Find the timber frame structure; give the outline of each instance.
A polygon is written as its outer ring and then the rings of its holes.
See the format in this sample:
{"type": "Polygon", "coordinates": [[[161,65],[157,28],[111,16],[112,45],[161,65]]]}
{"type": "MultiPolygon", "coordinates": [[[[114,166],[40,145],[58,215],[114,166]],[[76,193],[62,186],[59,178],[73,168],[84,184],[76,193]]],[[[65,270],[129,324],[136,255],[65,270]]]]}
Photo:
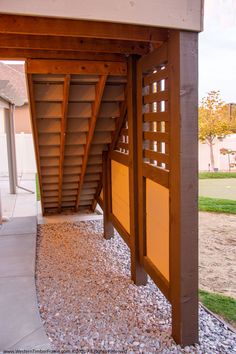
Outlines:
{"type": "Polygon", "coordinates": [[[16,15],[0,14],[0,59],[25,59],[34,140],[42,203],[43,213],[58,213],[66,209],[80,210],[88,207],[94,210],[97,202],[102,206],[104,218],[104,238],[113,237],[113,226],[117,229],[129,247],[131,256],[131,276],[136,285],[145,285],[148,273],[172,305],[172,335],[177,343],[188,345],[198,342],[198,235],[197,202],[197,107],[198,101],[197,46],[198,36],[197,32],[137,25],[16,15]]]}

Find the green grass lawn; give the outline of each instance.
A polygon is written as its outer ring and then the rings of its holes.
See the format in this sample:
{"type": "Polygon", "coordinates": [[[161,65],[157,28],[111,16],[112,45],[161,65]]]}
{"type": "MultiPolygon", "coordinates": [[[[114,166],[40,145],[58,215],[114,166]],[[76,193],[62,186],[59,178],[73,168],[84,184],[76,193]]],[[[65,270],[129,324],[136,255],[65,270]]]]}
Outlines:
{"type": "Polygon", "coordinates": [[[219,199],[215,198],[211,198],[199,196],[199,210],[202,211],[214,212],[221,213],[227,213],[236,214],[236,200],[219,199]]]}
{"type": "Polygon", "coordinates": [[[236,300],[230,297],[202,290],[199,290],[199,298],[203,305],[207,307],[212,312],[217,314],[227,321],[232,324],[232,326],[236,327],[236,300]]]}
{"type": "Polygon", "coordinates": [[[236,172],[199,172],[199,179],[211,179],[211,178],[215,179],[232,178],[236,178],[236,172]]]}
{"type": "Polygon", "coordinates": [[[39,201],[40,201],[40,191],[39,187],[38,174],[35,175],[36,187],[36,200],[39,201]]]}

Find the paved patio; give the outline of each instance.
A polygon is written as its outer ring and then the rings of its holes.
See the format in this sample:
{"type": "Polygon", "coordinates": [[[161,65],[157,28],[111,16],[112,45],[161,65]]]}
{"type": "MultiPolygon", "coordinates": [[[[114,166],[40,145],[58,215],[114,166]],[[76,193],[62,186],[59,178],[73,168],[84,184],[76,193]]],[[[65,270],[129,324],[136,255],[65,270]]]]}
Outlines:
{"type": "MultiPolygon", "coordinates": [[[[9,221],[3,223],[0,227],[0,311],[1,315],[0,328],[0,351],[6,350],[27,349],[50,349],[50,343],[48,338],[45,333],[38,311],[37,299],[35,287],[35,267],[36,237],[37,231],[36,204],[35,195],[18,188],[18,193],[14,195],[9,194],[9,184],[7,178],[1,178],[0,182],[3,216],[8,217],[9,221]]],[[[26,179],[18,181],[20,185],[33,191],[35,190],[35,181],[29,175],[26,179]]]]}
{"type": "MultiPolygon", "coordinates": [[[[4,350],[46,349],[50,349],[50,342],[45,333],[38,310],[38,306],[35,285],[35,266],[37,223],[43,224],[69,221],[94,220],[101,219],[103,215],[93,214],[85,214],[62,215],[43,217],[41,213],[40,203],[36,203],[36,195],[28,192],[22,189],[18,189],[16,195],[9,194],[9,185],[8,178],[0,178],[0,185],[3,216],[9,218],[9,220],[0,225],[0,311],[1,315],[0,328],[0,352],[4,350]]],[[[34,175],[26,175],[18,181],[20,185],[35,192],[35,182],[34,175]]]]}
{"type": "Polygon", "coordinates": [[[50,342],[46,335],[39,315],[35,287],[35,261],[36,239],[37,228],[36,221],[36,216],[30,216],[26,217],[14,217],[9,221],[4,223],[0,228],[0,311],[1,315],[0,330],[0,350],[33,349],[50,349],[50,342]]]}
{"type": "MultiPolygon", "coordinates": [[[[2,205],[2,215],[9,218],[14,217],[35,216],[37,212],[36,206],[36,195],[19,188],[17,188],[17,194],[9,194],[9,182],[7,177],[0,177],[0,186],[2,205]]],[[[18,182],[20,186],[28,189],[35,193],[35,186],[36,188],[35,179],[35,174],[26,174],[19,178],[18,182]]]]}

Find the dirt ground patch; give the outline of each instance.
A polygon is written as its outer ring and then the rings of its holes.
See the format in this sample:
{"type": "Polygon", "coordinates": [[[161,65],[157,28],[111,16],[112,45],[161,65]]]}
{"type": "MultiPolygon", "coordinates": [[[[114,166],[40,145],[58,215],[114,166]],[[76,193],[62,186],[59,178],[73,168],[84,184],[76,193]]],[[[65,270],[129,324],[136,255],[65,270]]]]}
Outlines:
{"type": "Polygon", "coordinates": [[[199,214],[199,279],[200,283],[199,287],[206,290],[224,294],[236,298],[236,263],[235,259],[236,249],[236,215],[201,212],[199,214]]]}

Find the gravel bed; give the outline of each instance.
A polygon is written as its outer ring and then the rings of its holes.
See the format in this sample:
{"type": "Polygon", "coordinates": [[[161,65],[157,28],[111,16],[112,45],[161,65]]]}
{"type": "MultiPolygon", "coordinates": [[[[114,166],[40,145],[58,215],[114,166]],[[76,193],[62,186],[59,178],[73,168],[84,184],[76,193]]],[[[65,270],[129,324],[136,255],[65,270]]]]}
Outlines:
{"type": "Polygon", "coordinates": [[[103,239],[103,229],[101,221],[88,221],[77,223],[68,223],[41,225],[38,232],[37,247],[36,281],[40,313],[47,333],[55,350],[83,350],[87,353],[104,350],[105,352],[152,353],[218,353],[236,353],[236,336],[215,318],[200,308],[200,345],[182,348],[175,343],[171,336],[171,325],[170,306],[153,282],[149,279],[147,286],[136,287],[130,280],[129,250],[118,234],[112,239],[107,241],[103,239]]]}

